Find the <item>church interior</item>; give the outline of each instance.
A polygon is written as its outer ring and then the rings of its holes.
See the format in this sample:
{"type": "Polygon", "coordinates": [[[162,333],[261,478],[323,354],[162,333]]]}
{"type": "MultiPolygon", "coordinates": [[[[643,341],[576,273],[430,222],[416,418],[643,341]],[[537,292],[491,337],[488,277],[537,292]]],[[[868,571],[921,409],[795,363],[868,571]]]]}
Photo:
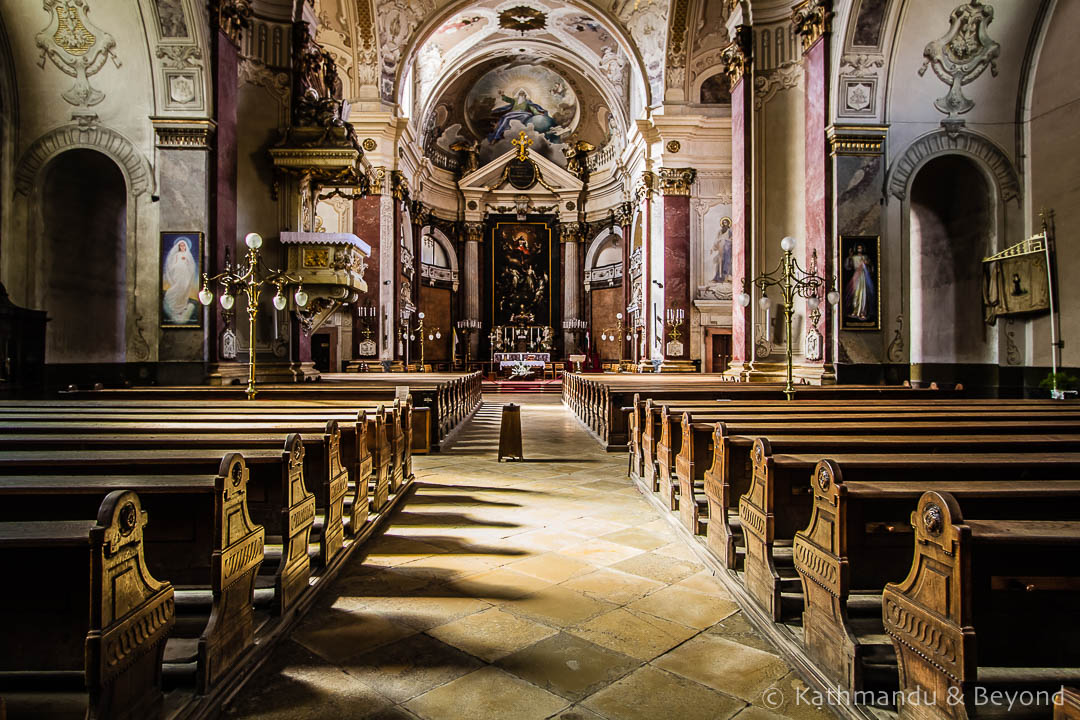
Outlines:
{"type": "Polygon", "coordinates": [[[0,602],[0,719],[184,720],[257,718],[654,720],[972,720],[995,717],[1080,719],[1080,286],[1069,288],[1080,214],[1079,0],[0,0],[0,561],[9,579],[0,602]]]}

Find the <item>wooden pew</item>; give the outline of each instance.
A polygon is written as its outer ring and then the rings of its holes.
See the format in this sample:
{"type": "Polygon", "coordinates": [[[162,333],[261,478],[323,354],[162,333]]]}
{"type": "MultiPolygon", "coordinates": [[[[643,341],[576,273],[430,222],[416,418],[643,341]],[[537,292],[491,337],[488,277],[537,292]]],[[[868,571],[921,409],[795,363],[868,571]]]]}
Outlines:
{"type": "MultiPolygon", "coordinates": [[[[867,437],[921,435],[964,435],[994,433],[1026,436],[1050,433],[1080,433],[1080,420],[1045,419],[1035,420],[986,419],[981,421],[937,415],[935,420],[910,421],[903,415],[876,414],[857,419],[802,421],[794,423],[761,421],[701,424],[692,422],[693,445],[682,444],[676,468],[680,488],[693,489],[695,502],[679,506],[681,518],[689,529],[701,531],[703,513],[708,519],[705,529],[708,546],[726,567],[733,569],[738,565],[741,533],[737,518],[737,500],[749,489],[752,476],[751,452],[754,439],[763,436],[803,443],[804,448],[814,449],[813,441],[799,439],[804,437],[835,436],[867,437]],[[711,456],[711,464],[702,472],[697,456],[711,456]]],[[[866,440],[862,445],[871,445],[875,442],[866,440]]]]}
{"type": "Polygon", "coordinates": [[[871,480],[882,482],[908,479],[914,475],[925,481],[980,478],[1010,480],[1037,477],[1043,479],[1072,479],[1080,476],[1080,452],[1052,451],[1024,453],[1001,438],[987,439],[969,435],[948,443],[939,437],[921,445],[894,445],[892,453],[833,453],[831,449],[842,445],[824,446],[809,454],[779,454],[768,439],[757,437],[753,447],[753,477],[750,488],[739,500],[739,513],[746,549],[744,578],[748,593],[773,620],[781,620],[785,613],[801,611],[801,598],[791,597],[791,607],[785,608],[782,602],[782,588],[798,586],[797,575],[793,572],[785,580],[778,574],[776,561],[789,562],[794,533],[808,525],[811,508],[810,482],[813,469],[825,453],[842,465],[848,480],[871,480]]]}
{"type": "Polygon", "coordinates": [[[144,556],[144,530],[148,522],[137,495],[127,490],[108,493],[97,512],[97,521],[85,520],[0,522],[0,563],[8,577],[27,584],[0,594],[0,688],[17,714],[22,700],[36,716],[53,704],[57,693],[65,688],[54,684],[68,678],[75,690],[85,688],[86,717],[108,720],[135,720],[162,716],[161,666],[166,640],[176,620],[173,587],[150,574],[144,556]],[[50,696],[44,700],[31,691],[39,675],[50,696]]]}
{"type": "Polygon", "coordinates": [[[928,481],[915,477],[897,482],[845,481],[842,466],[831,460],[820,461],[813,474],[813,510],[808,526],[795,534],[793,557],[802,584],[805,609],[802,616],[803,640],[808,653],[831,678],[849,691],[863,689],[875,665],[885,670],[894,683],[897,675],[881,622],[881,594],[886,583],[906,574],[912,563],[910,512],[924,491],[949,492],[979,517],[1015,520],[1080,519],[1080,479],[987,481],[982,478],[928,481]]]}
{"type": "MultiPolygon", "coordinates": [[[[254,605],[256,578],[264,557],[265,529],[252,521],[248,508],[249,465],[240,453],[225,453],[211,474],[206,472],[206,458],[195,460],[196,452],[155,463],[139,451],[55,452],[30,453],[18,460],[6,453],[0,459],[6,472],[17,466],[27,475],[3,477],[0,488],[4,501],[0,506],[0,519],[78,517],[104,493],[119,487],[134,487],[156,521],[144,532],[146,564],[155,577],[167,578],[177,589],[178,623],[168,649],[169,661],[181,665],[183,676],[193,672],[195,689],[202,694],[217,684],[252,648],[255,624],[254,605]],[[124,477],[111,474],[138,463],[166,468],[183,476],[164,479],[124,477]],[[60,477],[54,475],[61,466],[71,475],[60,477]],[[187,644],[175,640],[189,637],[187,644]]],[[[268,456],[251,453],[251,466],[266,464],[268,456]]]]}
{"type": "MultiPolygon", "coordinates": [[[[326,565],[342,550],[344,543],[344,503],[350,476],[342,460],[340,428],[336,420],[329,420],[322,428],[318,422],[306,424],[292,423],[267,431],[249,424],[145,423],[113,419],[91,423],[66,423],[55,421],[25,424],[28,431],[20,434],[0,433],[0,464],[4,455],[14,451],[17,457],[22,457],[22,450],[45,452],[49,450],[78,451],[82,450],[137,451],[148,454],[160,451],[169,454],[186,449],[208,452],[203,460],[208,463],[224,450],[231,449],[247,452],[280,448],[284,430],[299,428],[310,434],[290,436],[290,441],[304,445],[298,456],[299,465],[307,469],[293,471],[314,497],[317,512],[314,516],[318,536],[320,565],[326,565]],[[203,432],[211,428],[218,432],[203,432]]],[[[287,450],[275,473],[271,473],[273,487],[281,481],[283,470],[290,462],[287,450]]],[[[359,508],[353,508],[357,515],[366,515],[366,502],[361,499],[359,508]]],[[[269,518],[260,518],[266,524],[269,518]]]]}
{"type": "Polygon", "coordinates": [[[926,492],[910,517],[914,532],[914,560],[905,580],[884,587],[882,610],[884,626],[897,651],[901,692],[938,699],[931,703],[901,703],[900,717],[965,719],[976,714],[976,689],[1045,689],[1049,695],[1080,680],[1080,625],[1076,621],[1076,608],[1080,606],[1080,573],[1075,562],[1080,549],[1080,521],[967,519],[961,512],[960,505],[949,493],[926,492]],[[959,705],[943,701],[950,697],[964,700],[959,705]]]}

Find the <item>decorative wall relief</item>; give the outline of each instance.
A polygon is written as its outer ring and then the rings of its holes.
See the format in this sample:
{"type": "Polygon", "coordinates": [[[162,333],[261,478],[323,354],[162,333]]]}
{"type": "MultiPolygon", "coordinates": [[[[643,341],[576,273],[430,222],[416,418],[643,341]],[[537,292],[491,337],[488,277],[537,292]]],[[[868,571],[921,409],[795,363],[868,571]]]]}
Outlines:
{"type": "Polygon", "coordinates": [[[75,79],[73,86],[61,95],[65,101],[78,107],[91,107],[101,102],[106,95],[90,85],[89,78],[99,72],[109,59],[117,68],[122,64],[115,54],[116,43],[112,36],[91,23],[88,17],[89,9],[85,0],[45,0],[43,8],[50,16],[49,25],[35,36],[36,45],[40,52],[40,67],[44,68],[46,59],[51,60],[58,69],[75,79]]]}
{"type": "Polygon", "coordinates": [[[774,70],[761,73],[754,77],[754,103],[755,109],[760,109],[766,104],[780,91],[802,86],[804,75],[802,66],[798,63],[790,62],[774,70]]]}
{"type": "Polygon", "coordinates": [[[842,57],[840,68],[840,90],[841,114],[848,116],[876,116],[876,103],[878,84],[878,70],[884,66],[884,57],[879,54],[847,54],[842,57]]]}
{"type": "Polygon", "coordinates": [[[924,62],[918,72],[922,77],[929,66],[941,81],[949,86],[949,92],[943,97],[936,100],[934,104],[937,109],[951,118],[971,110],[975,103],[963,95],[962,87],[974,81],[989,67],[992,75],[996,77],[998,73],[996,61],[1000,51],[1000,45],[989,38],[987,28],[993,19],[994,9],[978,0],[971,0],[953,10],[948,31],[944,36],[928,44],[924,50],[924,62]]]}

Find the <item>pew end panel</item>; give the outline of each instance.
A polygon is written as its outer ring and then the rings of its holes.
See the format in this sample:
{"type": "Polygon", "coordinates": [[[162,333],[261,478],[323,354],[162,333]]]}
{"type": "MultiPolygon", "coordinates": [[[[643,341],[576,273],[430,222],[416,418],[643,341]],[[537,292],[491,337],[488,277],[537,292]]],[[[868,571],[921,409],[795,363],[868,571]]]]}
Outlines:
{"type": "Polygon", "coordinates": [[[772,477],[775,473],[771,447],[767,439],[759,437],[755,439],[752,451],[753,470],[750,488],[739,500],[739,517],[742,527],[746,553],[744,562],[745,582],[748,592],[765,612],[777,622],[782,619],[781,582],[774,561],[772,549],[775,536],[775,517],[769,509],[773,507],[772,494],[778,491],[772,477]]]}
{"type": "Polygon", "coordinates": [[[729,511],[734,509],[732,490],[727,478],[727,456],[730,450],[728,432],[724,422],[715,422],[712,434],[712,463],[704,475],[704,487],[709,509],[709,521],[706,534],[707,545],[725,567],[731,571],[737,568],[736,534],[729,521],[729,511]]]}
{"type": "Polygon", "coordinates": [[[659,478],[658,486],[661,500],[669,510],[675,511],[679,510],[678,486],[673,478],[675,458],[674,445],[677,439],[676,426],[667,405],[662,405],[660,412],[660,426],[661,430],[660,439],[656,445],[656,455],[659,478]]]}
{"type": "Polygon", "coordinates": [[[143,552],[143,530],[147,523],[147,513],[142,510],[138,496],[133,491],[114,491],[107,495],[98,513],[97,524],[90,532],[90,628],[85,640],[85,672],[89,701],[88,718],[151,718],[160,716],[163,701],[161,692],[162,664],[166,641],[175,621],[174,591],[170,583],[157,581],[148,571],[143,552]]]}
{"type": "Polygon", "coordinates": [[[308,549],[316,512],[316,498],[306,487],[303,469],[305,454],[303,442],[299,434],[291,434],[286,440],[282,465],[284,500],[281,511],[282,545],[282,558],[275,575],[274,613],[280,615],[290,610],[308,588],[311,572],[311,563],[308,549]]]}
{"type": "Polygon", "coordinates": [[[324,522],[319,540],[321,561],[327,566],[344,547],[344,531],[343,512],[345,496],[348,489],[348,473],[341,460],[341,432],[337,420],[330,420],[326,424],[323,440],[323,465],[317,497],[317,504],[324,508],[324,522]]]}
{"type": "Polygon", "coordinates": [[[214,546],[212,558],[212,586],[213,604],[209,621],[198,642],[198,672],[196,680],[197,692],[204,694],[226,675],[254,644],[254,615],[253,608],[255,581],[264,553],[265,532],[263,527],[254,524],[249,516],[246,499],[248,472],[242,454],[230,453],[223,458],[216,482],[216,497],[220,510],[215,513],[214,546]]]}

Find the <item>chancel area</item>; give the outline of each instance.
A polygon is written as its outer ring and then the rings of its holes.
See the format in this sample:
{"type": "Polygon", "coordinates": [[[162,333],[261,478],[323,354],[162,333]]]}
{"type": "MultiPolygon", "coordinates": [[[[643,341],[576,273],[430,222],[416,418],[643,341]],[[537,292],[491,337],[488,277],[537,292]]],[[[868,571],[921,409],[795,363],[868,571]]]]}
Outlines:
{"type": "Polygon", "coordinates": [[[187,720],[207,719],[916,720],[1080,719],[1080,290],[1075,236],[1080,229],[1079,0],[0,0],[0,568],[0,719],[187,720]]]}

